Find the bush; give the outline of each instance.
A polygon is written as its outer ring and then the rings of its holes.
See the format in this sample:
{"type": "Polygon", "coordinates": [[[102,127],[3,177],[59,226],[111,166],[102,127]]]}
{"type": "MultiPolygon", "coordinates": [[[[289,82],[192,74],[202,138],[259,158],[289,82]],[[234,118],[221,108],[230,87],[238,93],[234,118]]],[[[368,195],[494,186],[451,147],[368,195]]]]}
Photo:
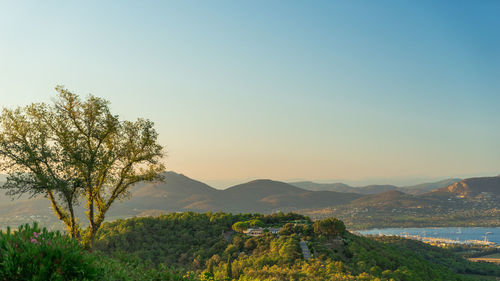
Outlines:
{"type": "Polygon", "coordinates": [[[43,281],[52,280],[56,281],[81,280],[96,280],[99,274],[97,269],[94,265],[94,257],[83,250],[77,242],[65,235],[63,235],[59,232],[49,232],[44,228],[40,229],[36,223],[31,226],[27,224],[19,227],[18,230],[13,232],[8,227],[7,232],[0,232],[0,280],[10,280],[14,281],[21,280],[43,281]]]}
{"type": "Polygon", "coordinates": [[[145,261],[140,258],[136,255],[124,253],[116,253],[111,257],[109,257],[97,252],[95,255],[102,271],[102,279],[98,280],[106,281],[110,280],[117,281],[195,281],[199,280],[193,272],[189,272],[181,269],[170,268],[162,264],[155,267],[151,262],[145,261]]]}

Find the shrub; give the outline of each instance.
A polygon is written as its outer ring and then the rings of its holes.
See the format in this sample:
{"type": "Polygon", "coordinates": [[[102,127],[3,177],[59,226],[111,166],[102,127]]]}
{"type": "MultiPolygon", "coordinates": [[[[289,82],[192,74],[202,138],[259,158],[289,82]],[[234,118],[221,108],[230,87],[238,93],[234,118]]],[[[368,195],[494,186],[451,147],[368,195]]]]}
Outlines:
{"type": "Polygon", "coordinates": [[[193,272],[186,271],[182,268],[178,269],[167,267],[166,265],[160,264],[156,266],[149,261],[145,261],[138,257],[137,255],[124,253],[125,252],[115,253],[111,258],[101,253],[97,252],[93,254],[96,256],[99,266],[102,270],[102,279],[98,280],[106,281],[110,280],[115,281],[197,281],[199,280],[193,272]]]}
{"type": "Polygon", "coordinates": [[[52,280],[56,281],[83,280],[96,280],[99,274],[97,269],[94,265],[94,257],[83,250],[77,242],[65,235],[63,235],[59,232],[49,232],[44,228],[40,229],[36,223],[31,226],[27,224],[19,227],[17,231],[11,232],[9,227],[5,233],[0,231],[0,280],[10,280],[14,281],[21,280],[43,281],[52,280]]]}

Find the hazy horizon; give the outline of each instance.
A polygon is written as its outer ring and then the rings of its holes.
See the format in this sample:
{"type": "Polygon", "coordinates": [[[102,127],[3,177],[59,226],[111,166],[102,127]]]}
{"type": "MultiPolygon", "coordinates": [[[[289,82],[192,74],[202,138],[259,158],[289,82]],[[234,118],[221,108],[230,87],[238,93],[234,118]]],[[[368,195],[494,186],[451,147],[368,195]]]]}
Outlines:
{"type": "Polygon", "coordinates": [[[166,168],[219,187],[246,179],[266,178],[285,181],[300,179],[326,182],[411,184],[453,177],[498,175],[500,164],[500,111],[497,107],[500,103],[500,2],[420,1],[416,2],[320,1],[313,6],[301,1],[203,2],[106,1],[69,2],[51,1],[0,2],[0,41],[0,95],[2,106],[11,107],[26,105],[33,102],[49,102],[55,95],[54,87],[60,84],[83,96],[91,94],[110,100],[112,112],[127,120],[143,117],[153,120],[168,154],[166,168]]]}

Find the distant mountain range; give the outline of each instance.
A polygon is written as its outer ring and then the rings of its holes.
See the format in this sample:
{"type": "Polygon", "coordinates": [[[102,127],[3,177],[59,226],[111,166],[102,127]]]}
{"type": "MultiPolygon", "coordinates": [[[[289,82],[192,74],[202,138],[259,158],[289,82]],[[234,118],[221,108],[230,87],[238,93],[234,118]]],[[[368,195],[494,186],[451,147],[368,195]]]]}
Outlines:
{"type": "Polygon", "coordinates": [[[365,195],[343,205],[324,208],[312,208],[299,211],[314,218],[321,218],[333,216],[342,219],[349,227],[362,228],[404,227],[473,226],[500,226],[500,177],[485,177],[465,179],[435,190],[416,195],[405,193],[396,189],[374,194],[365,195]]]}
{"type": "MultiPolygon", "coordinates": [[[[108,215],[109,219],[134,216],[150,215],[162,212],[189,211],[205,212],[210,211],[223,211],[236,213],[253,212],[269,213],[279,211],[298,211],[306,209],[370,207],[376,209],[413,208],[422,208],[439,204],[451,204],[455,201],[448,199],[457,197],[466,198],[478,198],[484,196],[496,200],[500,198],[500,177],[473,178],[464,180],[450,179],[432,183],[426,183],[413,186],[401,187],[390,185],[372,185],[361,187],[352,187],[343,183],[323,184],[311,182],[298,182],[290,183],[268,180],[257,180],[233,186],[224,190],[219,190],[201,182],[174,172],[166,172],[164,182],[140,184],[133,188],[130,200],[115,203],[108,215]]],[[[46,198],[40,197],[31,199],[24,197],[14,201],[7,199],[5,195],[0,195],[0,226],[7,224],[13,224],[27,220],[55,220],[46,198]]]]}
{"type": "Polygon", "coordinates": [[[449,185],[460,181],[462,179],[455,178],[451,178],[436,182],[426,183],[410,186],[404,186],[400,187],[393,185],[370,185],[358,187],[354,187],[343,183],[317,183],[308,181],[296,182],[291,182],[292,185],[305,189],[316,191],[328,191],[345,192],[363,194],[375,194],[380,193],[391,190],[397,190],[406,193],[416,195],[423,194],[428,192],[434,190],[449,186],[449,185]]]}
{"type": "Polygon", "coordinates": [[[286,211],[312,207],[323,207],[342,204],[360,198],[361,194],[335,192],[331,191],[313,191],[304,189],[282,182],[267,180],[257,180],[231,187],[224,190],[215,189],[203,183],[173,172],[167,172],[163,183],[141,185],[135,188],[132,194],[132,199],[123,203],[121,208],[148,209],[175,211],[218,211],[243,212],[263,212],[286,211]]]}

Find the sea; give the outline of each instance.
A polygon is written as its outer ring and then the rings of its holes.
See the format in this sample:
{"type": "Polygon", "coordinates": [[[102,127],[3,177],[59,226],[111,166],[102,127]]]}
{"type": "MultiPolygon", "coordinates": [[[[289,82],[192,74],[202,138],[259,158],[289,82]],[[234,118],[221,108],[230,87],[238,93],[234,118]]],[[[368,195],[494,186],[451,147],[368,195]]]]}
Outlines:
{"type": "Polygon", "coordinates": [[[496,243],[500,246],[500,227],[435,227],[431,228],[387,228],[364,230],[356,231],[363,235],[393,235],[400,236],[417,235],[422,237],[443,238],[464,242],[467,240],[485,240],[496,243]]]}

